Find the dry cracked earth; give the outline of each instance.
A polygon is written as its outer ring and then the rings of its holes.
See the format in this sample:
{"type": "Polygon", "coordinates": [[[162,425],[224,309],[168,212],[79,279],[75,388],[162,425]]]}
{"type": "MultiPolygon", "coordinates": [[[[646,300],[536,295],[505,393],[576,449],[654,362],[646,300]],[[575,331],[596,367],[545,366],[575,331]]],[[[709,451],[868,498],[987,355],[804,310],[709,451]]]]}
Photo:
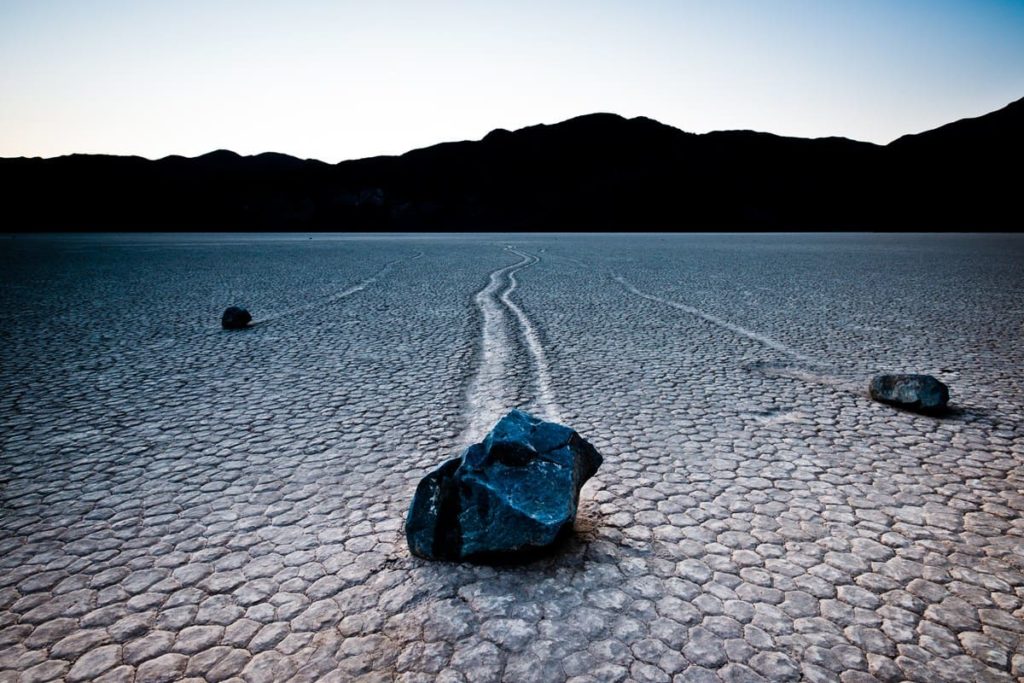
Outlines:
{"type": "Polygon", "coordinates": [[[631,681],[1015,681],[1024,676],[1024,426],[1024,241],[1011,236],[877,235],[314,237],[183,235],[85,236],[4,239],[0,261],[0,681],[631,681]],[[427,562],[410,556],[403,537],[404,515],[418,479],[482,434],[507,409],[516,406],[570,424],[603,453],[605,464],[583,490],[576,535],[554,556],[525,565],[496,567],[427,562]],[[954,410],[944,418],[923,417],[869,401],[867,379],[877,371],[926,371],[950,384],[954,410]],[[219,330],[220,311],[232,303],[250,308],[258,324],[240,333],[219,330]]]}

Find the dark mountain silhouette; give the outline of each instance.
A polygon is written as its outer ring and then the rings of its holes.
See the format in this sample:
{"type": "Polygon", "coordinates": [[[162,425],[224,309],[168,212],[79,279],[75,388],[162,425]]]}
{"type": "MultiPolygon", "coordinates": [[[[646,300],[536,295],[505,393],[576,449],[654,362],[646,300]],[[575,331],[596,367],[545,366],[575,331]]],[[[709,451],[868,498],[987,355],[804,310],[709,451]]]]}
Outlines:
{"type": "Polygon", "coordinates": [[[1015,169],[1024,150],[1024,99],[998,111],[901,138],[884,147],[840,138],[800,139],[746,131],[728,131],[694,135],[643,117],[628,119],[612,114],[590,114],[552,125],[537,125],[515,131],[495,130],[479,141],[444,143],[393,157],[376,157],[333,164],[270,153],[246,157],[222,150],[194,158],[171,156],[158,160],[100,155],[73,155],[50,159],[0,159],[0,190],[9,229],[190,229],[467,230],[822,229],[995,230],[1016,228],[1015,169]]]}
{"type": "Polygon", "coordinates": [[[1024,98],[984,116],[958,121],[921,134],[901,137],[887,146],[891,165],[889,176],[903,201],[897,205],[903,212],[903,217],[922,223],[932,221],[941,225],[960,229],[1017,228],[1020,223],[1020,181],[1015,168],[1019,170],[1024,149],[1024,98]]]}

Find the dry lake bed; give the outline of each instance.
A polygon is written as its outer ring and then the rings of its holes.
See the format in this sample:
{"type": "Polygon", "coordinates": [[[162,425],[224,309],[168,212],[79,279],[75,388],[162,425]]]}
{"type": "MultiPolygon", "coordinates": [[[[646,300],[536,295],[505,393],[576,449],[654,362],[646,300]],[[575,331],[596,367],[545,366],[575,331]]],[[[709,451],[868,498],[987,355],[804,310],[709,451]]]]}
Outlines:
{"type": "Polygon", "coordinates": [[[1024,241],[1012,235],[477,235],[455,236],[89,235],[0,238],[0,681],[676,681],[1015,681],[1024,675],[1024,241]],[[403,518],[419,478],[481,436],[511,406],[570,425],[596,446],[606,461],[582,493],[576,534],[558,554],[521,567],[426,562],[408,554],[403,518]],[[883,371],[929,372],[950,385],[952,412],[941,419],[902,411],[869,400],[867,380],[883,371]],[[250,309],[257,323],[248,331],[221,331],[220,313],[233,303],[250,309]]]}

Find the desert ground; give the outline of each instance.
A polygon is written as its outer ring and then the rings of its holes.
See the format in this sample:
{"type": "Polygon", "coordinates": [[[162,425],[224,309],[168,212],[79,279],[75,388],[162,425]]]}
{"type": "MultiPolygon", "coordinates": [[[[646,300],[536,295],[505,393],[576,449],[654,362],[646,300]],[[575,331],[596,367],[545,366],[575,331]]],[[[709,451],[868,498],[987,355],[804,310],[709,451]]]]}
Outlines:
{"type": "Polygon", "coordinates": [[[2,236],[0,258],[0,681],[576,681],[1015,681],[1024,675],[1024,240],[1010,235],[847,234],[739,235],[166,235],[2,236]],[[402,528],[419,478],[478,439],[513,406],[571,426],[600,451],[605,463],[583,489],[575,535],[554,555],[517,567],[430,562],[409,555],[402,528]],[[931,373],[950,386],[952,411],[944,417],[921,416],[871,401],[865,389],[872,374],[890,371],[931,373]],[[256,319],[250,330],[223,331],[218,318],[228,305],[245,306],[256,319]]]}

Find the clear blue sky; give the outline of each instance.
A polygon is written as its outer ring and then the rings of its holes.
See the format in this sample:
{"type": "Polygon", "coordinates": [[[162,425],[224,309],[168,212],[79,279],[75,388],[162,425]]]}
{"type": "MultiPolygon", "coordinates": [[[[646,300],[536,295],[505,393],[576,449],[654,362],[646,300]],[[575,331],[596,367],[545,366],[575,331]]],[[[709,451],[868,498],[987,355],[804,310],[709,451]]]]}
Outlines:
{"type": "Polygon", "coordinates": [[[743,128],[807,137],[837,135],[878,142],[996,109],[1024,95],[1024,0],[828,0],[499,2],[294,0],[290,2],[194,0],[0,0],[0,156],[51,156],[74,152],[134,154],[155,158],[174,153],[192,156],[223,147],[245,154],[275,151],[330,161],[404,151],[442,141],[479,138],[492,129],[554,122],[596,110],[648,116],[691,132],[743,128]]]}

